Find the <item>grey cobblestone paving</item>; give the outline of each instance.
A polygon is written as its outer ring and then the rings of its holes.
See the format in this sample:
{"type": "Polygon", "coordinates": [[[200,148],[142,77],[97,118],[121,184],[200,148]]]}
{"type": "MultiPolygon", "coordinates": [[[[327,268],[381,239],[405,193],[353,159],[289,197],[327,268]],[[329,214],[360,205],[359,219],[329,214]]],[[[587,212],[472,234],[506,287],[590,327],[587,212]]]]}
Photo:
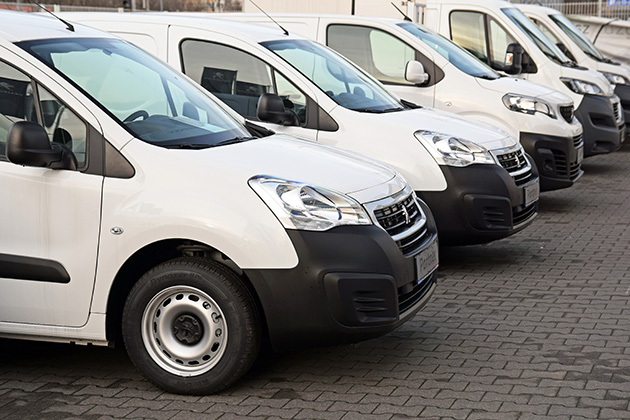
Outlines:
{"type": "Polygon", "coordinates": [[[583,165],[586,173],[574,188],[542,194],[540,204],[541,212],[533,226],[510,238],[487,245],[442,249],[439,288],[429,305],[411,321],[387,336],[354,345],[315,349],[295,353],[262,355],[250,373],[234,387],[218,395],[199,397],[170,395],[153,387],[136,372],[122,349],[92,348],[58,344],[0,340],[0,420],[61,419],[103,420],[108,419],[178,419],[195,420],[269,419],[376,420],[438,419],[527,420],[630,419],[630,163],[630,143],[614,154],[589,158],[583,165]]]}

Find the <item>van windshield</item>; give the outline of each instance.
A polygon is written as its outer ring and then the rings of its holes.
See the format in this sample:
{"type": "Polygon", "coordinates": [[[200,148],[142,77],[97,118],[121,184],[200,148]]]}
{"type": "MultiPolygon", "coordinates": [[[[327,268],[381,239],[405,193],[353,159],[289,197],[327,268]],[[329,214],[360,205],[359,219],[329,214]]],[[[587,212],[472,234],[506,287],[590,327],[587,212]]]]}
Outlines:
{"type": "Polygon", "coordinates": [[[560,64],[569,64],[571,61],[534,25],[532,21],[528,18],[519,10],[515,8],[503,8],[502,10],[504,14],[508,16],[516,25],[546,56],[560,64]]]}
{"type": "Polygon", "coordinates": [[[377,82],[368,75],[334,52],[314,42],[306,40],[281,40],[260,43],[265,47],[272,51],[294,67],[315,84],[338,104],[348,109],[363,112],[379,113],[397,111],[405,108],[377,82]]]}
{"type": "Polygon", "coordinates": [[[582,33],[579,29],[562,14],[549,15],[552,20],[585,54],[598,61],[602,62],[606,60],[599,51],[582,33]]]}
{"type": "Polygon", "coordinates": [[[496,79],[500,77],[492,68],[483,63],[467,51],[442,36],[411,22],[406,22],[397,24],[397,25],[414,36],[419,39],[446,59],[452,64],[460,70],[474,77],[478,77],[488,79],[496,79]]]}
{"type": "Polygon", "coordinates": [[[149,143],[165,147],[182,148],[202,148],[215,146],[251,138],[245,128],[196,87],[167,66],[138,48],[122,40],[103,38],[65,38],[20,42],[19,46],[53,69],[80,89],[136,137],[149,143]]]}

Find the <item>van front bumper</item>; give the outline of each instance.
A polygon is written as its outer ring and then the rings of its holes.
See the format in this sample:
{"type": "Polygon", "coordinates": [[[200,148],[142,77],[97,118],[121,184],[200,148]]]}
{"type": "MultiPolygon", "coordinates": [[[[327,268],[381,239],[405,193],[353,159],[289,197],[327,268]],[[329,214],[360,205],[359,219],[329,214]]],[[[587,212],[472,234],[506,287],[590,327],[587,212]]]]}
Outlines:
{"type": "Polygon", "coordinates": [[[583,127],[584,153],[585,157],[612,152],[620,147],[625,138],[625,121],[618,97],[615,95],[611,98],[593,95],[585,95],[579,107],[575,110],[575,115],[581,123],[583,127]]]}
{"type": "Polygon", "coordinates": [[[584,151],[583,136],[581,135],[574,137],[562,137],[552,136],[536,133],[521,133],[520,142],[528,154],[532,156],[538,170],[540,178],[540,185],[541,191],[548,191],[555,190],[572,186],[582,175],[581,163],[584,156],[584,151]]]}
{"type": "Polygon", "coordinates": [[[532,177],[526,184],[518,185],[505,169],[498,165],[475,164],[465,167],[440,166],[447,181],[447,189],[439,192],[416,192],[416,194],[428,204],[435,218],[441,245],[463,245],[485,243],[507,237],[523,229],[531,224],[538,212],[538,200],[526,206],[526,190],[529,194],[539,186],[538,173],[536,166],[532,165],[532,177]]]}
{"type": "Polygon", "coordinates": [[[387,232],[377,226],[340,226],[325,232],[291,230],[287,231],[299,257],[299,264],[294,269],[272,269],[244,270],[258,297],[261,311],[273,349],[279,351],[314,346],[344,344],[376,337],[390,332],[414,316],[426,303],[435,290],[437,279],[437,267],[432,268],[422,279],[417,276],[424,258],[431,260],[437,257],[437,232],[430,211],[424,207],[427,218],[427,232],[413,254],[405,257],[387,232]]]}

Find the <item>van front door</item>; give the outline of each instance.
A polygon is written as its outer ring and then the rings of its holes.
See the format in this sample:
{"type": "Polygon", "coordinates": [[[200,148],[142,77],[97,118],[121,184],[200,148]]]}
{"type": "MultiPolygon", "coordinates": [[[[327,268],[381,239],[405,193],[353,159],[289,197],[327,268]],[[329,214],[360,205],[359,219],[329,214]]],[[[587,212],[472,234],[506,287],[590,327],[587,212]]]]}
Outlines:
{"type": "Polygon", "coordinates": [[[443,76],[439,70],[436,74],[436,66],[432,60],[392,34],[373,27],[347,24],[330,24],[327,29],[327,45],[356,64],[386,86],[388,90],[409,101],[425,106],[435,107],[435,85],[443,76]],[[408,63],[413,60],[421,62],[429,77],[426,83],[419,85],[409,82],[405,78],[405,70],[408,63]]]}
{"type": "Polygon", "coordinates": [[[78,327],[87,323],[94,283],[98,247],[103,177],[83,172],[88,165],[89,127],[68,105],[18,69],[0,60],[0,185],[0,296],[0,331],[21,332],[18,323],[71,327],[78,327]],[[66,145],[77,158],[78,170],[56,170],[45,168],[20,166],[9,162],[6,156],[6,140],[8,131],[14,122],[25,120],[38,123],[45,128],[51,141],[66,145]]]}
{"type": "Polygon", "coordinates": [[[312,140],[317,140],[317,114],[313,115],[311,108],[317,108],[315,102],[311,99],[274,68],[259,58],[238,48],[220,43],[190,38],[182,40],[180,46],[182,71],[241,115],[246,118],[261,124],[257,117],[257,108],[259,97],[267,92],[280,96],[284,103],[285,109],[295,114],[298,122],[298,126],[285,126],[268,123],[263,124],[275,131],[298,136],[312,140]]]}

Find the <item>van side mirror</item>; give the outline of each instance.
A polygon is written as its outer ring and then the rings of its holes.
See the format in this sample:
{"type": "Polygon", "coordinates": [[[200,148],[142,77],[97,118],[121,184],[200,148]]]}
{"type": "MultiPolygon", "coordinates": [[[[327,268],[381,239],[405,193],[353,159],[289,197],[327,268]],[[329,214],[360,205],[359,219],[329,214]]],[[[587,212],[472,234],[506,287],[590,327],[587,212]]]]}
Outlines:
{"type": "Polygon", "coordinates": [[[48,167],[54,169],[62,169],[77,170],[77,165],[76,158],[70,149],[60,144],[51,144],[47,134],[43,127],[33,122],[25,121],[18,121],[10,127],[7,135],[6,154],[9,161],[15,164],[36,167],[48,167]]]}
{"type": "Polygon", "coordinates": [[[556,45],[567,57],[568,58],[573,61],[576,62],[576,60],[572,53],[569,50],[562,42],[558,42],[556,45]]]}
{"type": "Polygon", "coordinates": [[[289,110],[286,110],[282,98],[275,94],[265,93],[258,98],[257,111],[257,116],[260,121],[289,126],[299,126],[299,120],[297,114],[289,110]]]}
{"type": "Polygon", "coordinates": [[[522,62],[524,50],[520,44],[516,43],[512,43],[507,46],[504,65],[503,71],[508,74],[514,75],[518,74],[522,72],[522,62]]]}
{"type": "Polygon", "coordinates": [[[413,83],[417,85],[421,85],[426,83],[429,79],[429,75],[425,71],[424,67],[420,61],[412,60],[407,62],[405,70],[405,78],[408,82],[413,83]]]}

